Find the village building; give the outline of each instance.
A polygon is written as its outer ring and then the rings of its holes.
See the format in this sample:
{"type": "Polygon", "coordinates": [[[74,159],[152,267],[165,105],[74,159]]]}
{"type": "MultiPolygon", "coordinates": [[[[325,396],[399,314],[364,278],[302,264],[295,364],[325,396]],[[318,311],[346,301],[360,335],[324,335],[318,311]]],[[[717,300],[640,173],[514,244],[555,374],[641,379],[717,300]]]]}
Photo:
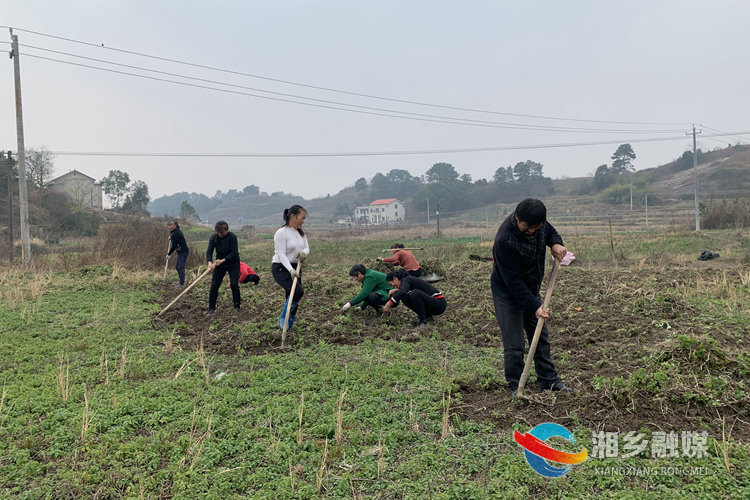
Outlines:
{"type": "Polygon", "coordinates": [[[377,225],[391,223],[402,223],[405,219],[405,208],[403,202],[397,199],[394,198],[390,199],[379,199],[374,201],[367,206],[361,207],[356,207],[354,217],[355,221],[359,224],[377,225]]]}
{"type": "Polygon", "coordinates": [[[50,181],[48,185],[51,190],[66,194],[72,201],[76,205],[101,209],[103,208],[103,200],[102,187],[99,181],[91,177],[76,170],[73,170],[50,181]]]}

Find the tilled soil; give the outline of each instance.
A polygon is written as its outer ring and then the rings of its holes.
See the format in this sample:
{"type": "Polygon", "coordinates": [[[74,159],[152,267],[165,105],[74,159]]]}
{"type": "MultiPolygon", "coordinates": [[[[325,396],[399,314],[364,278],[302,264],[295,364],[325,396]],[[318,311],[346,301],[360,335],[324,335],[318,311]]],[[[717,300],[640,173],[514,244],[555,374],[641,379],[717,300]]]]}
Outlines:
{"type": "MultiPolygon", "coordinates": [[[[655,431],[707,430],[720,438],[723,419],[735,439],[750,441],[750,399],[741,391],[748,382],[747,356],[747,346],[737,338],[747,338],[748,324],[719,322],[686,298],[699,283],[710,293],[710,283],[720,283],[724,276],[733,284],[739,275],[731,270],[678,267],[666,269],[625,270],[561,268],[551,306],[553,315],[549,322],[553,359],[566,384],[579,390],[579,394],[537,393],[532,377],[525,393],[536,400],[511,399],[499,366],[497,381],[459,381],[460,393],[453,411],[461,417],[506,429],[516,422],[553,422],[599,430],[628,432],[645,428],[655,431]],[[713,343],[716,361],[695,356],[698,347],[683,348],[676,335],[713,343]],[[697,398],[690,395],[706,394],[705,381],[720,377],[727,386],[720,396],[697,398]],[[642,384],[631,384],[628,391],[613,389],[611,381],[619,377],[627,381],[642,368],[642,384]],[[653,381],[654,371],[663,362],[671,363],[664,380],[653,381]]],[[[176,329],[184,349],[195,349],[202,342],[207,352],[225,354],[256,354],[280,352],[281,336],[278,320],[284,294],[269,274],[261,272],[260,285],[242,285],[243,312],[233,311],[228,281],[221,288],[216,314],[206,317],[209,277],[155,322],[176,329]]],[[[304,297],[288,342],[292,348],[317,344],[356,344],[372,338],[398,342],[411,331],[417,316],[400,306],[392,315],[376,316],[374,312],[340,314],[340,307],[358,292],[360,285],[344,273],[312,267],[303,272],[304,297]]],[[[492,263],[469,262],[445,267],[445,280],[434,285],[446,295],[449,306],[429,335],[442,340],[486,348],[503,348],[494,314],[489,281],[492,263]]],[[[180,292],[169,285],[159,286],[160,305],[165,306],[180,292]]]]}

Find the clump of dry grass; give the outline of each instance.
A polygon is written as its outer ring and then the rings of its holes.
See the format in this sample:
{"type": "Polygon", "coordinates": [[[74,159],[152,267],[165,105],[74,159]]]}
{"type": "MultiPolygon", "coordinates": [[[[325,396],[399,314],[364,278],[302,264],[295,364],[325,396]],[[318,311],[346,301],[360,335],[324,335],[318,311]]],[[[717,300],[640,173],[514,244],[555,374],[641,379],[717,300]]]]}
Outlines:
{"type": "Polygon", "coordinates": [[[346,387],[342,392],[338,401],[336,420],[336,425],[335,434],[336,442],[337,446],[341,446],[343,438],[343,434],[342,409],[344,399],[347,392],[346,387]]]}
{"type": "Polygon", "coordinates": [[[69,398],[70,392],[69,376],[70,366],[69,358],[66,353],[60,352],[58,355],[59,363],[57,380],[62,399],[66,402],[69,398]]]}
{"type": "Polygon", "coordinates": [[[190,465],[188,469],[192,471],[201,454],[204,443],[211,436],[212,416],[210,413],[206,419],[206,429],[202,433],[198,427],[197,410],[195,407],[192,417],[188,448],[185,455],[179,462],[180,469],[186,468],[189,460],[190,465]]]}

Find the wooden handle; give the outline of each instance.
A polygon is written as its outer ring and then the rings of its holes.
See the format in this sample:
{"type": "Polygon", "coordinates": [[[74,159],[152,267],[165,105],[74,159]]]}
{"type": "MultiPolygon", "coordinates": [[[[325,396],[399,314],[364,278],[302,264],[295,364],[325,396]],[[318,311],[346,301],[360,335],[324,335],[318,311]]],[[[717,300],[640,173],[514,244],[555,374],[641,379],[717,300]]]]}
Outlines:
{"type": "Polygon", "coordinates": [[[292,286],[289,297],[287,300],[287,306],[283,329],[282,332],[282,342],[281,347],[284,348],[288,329],[289,320],[291,309],[291,303],[293,300],[295,290],[297,285],[298,279],[299,274],[302,262],[300,258],[297,264],[296,270],[297,276],[294,278],[292,286]]]}
{"type": "Polygon", "coordinates": [[[160,316],[170,308],[178,301],[189,291],[201,280],[212,270],[209,268],[200,276],[193,282],[168,305],[156,316],[160,316]]]}
{"type": "Polygon", "coordinates": [[[410,251],[415,250],[424,250],[423,246],[418,248],[403,248],[389,249],[385,249],[381,251],[384,252],[396,252],[400,250],[406,250],[410,251]]]}
{"type": "MultiPolygon", "coordinates": [[[[545,321],[544,319],[539,318],[529,350],[522,375],[519,384],[517,391],[518,398],[519,397],[523,396],[523,391],[529,375],[531,365],[545,321]]],[[[549,281],[542,308],[545,312],[548,309],[555,283],[559,266],[557,259],[554,259],[553,268],[551,272],[549,281]]]]}
{"type": "MultiPolygon", "coordinates": [[[[164,275],[163,279],[166,280],[168,266],[169,258],[166,258],[164,271],[164,275]]],[[[171,235],[168,241],[168,243],[167,253],[168,253],[171,247],[171,235]]]]}

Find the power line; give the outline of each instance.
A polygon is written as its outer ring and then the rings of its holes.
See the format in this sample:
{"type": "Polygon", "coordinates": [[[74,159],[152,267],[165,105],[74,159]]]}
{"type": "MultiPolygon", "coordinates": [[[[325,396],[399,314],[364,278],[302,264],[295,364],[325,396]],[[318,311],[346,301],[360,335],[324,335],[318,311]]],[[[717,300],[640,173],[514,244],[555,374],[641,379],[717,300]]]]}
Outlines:
{"type": "Polygon", "coordinates": [[[20,28],[0,25],[0,28],[10,28],[27,33],[84,45],[131,55],[204,69],[280,83],[313,89],[367,98],[414,105],[481,113],[537,119],[595,123],[603,123],[627,125],[689,125],[689,122],[640,122],[597,120],[556,117],[516,113],[502,112],[436,104],[378,96],[374,95],[347,91],[326,87],[307,84],[219,68],[126,50],[78,40],[20,28]]]}
{"type": "MultiPolygon", "coordinates": [[[[423,150],[399,151],[353,152],[288,153],[169,153],[125,152],[100,152],[50,151],[54,154],[65,156],[99,156],[140,157],[184,157],[217,158],[254,157],[264,158],[281,157],[345,157],[415,155],[483,152],[517,150],[529,150],[619,144],[625,143],[656,142],[684,140],[684,136],[672,136],[671,137],[628,139],[571,143],[508,146],[423,150]]],[[[750,131],[732,133],[734,135],[749,135],[750,131]]],[[[703,137],[718,137],[722,134],[712,134],[703,137]]]]}
{"type": "MultiPolygon", "coordinates": [[[[656,130],[652,131],[624,130],[580,129],[546,126],[503,125],[496,122],[486,122],[456,118],[445,117],[427,118],[434,115],[423,115],[383,109],[384,113],[357,109],[348,109],[335,106],[296,101],[284,98],[267,96],[191,83],[144,75],[84,64],[25,53],[24,56],[38,59],[107,72],[190,87],[198,88],[220,92],[307,106],[363,114],[418,121],[480,127],[519,130],[549,131],[562,132],[591,133],[649,133],[674,132],[674,130],[656,130]],[[418,116],[402,116],[387,113],[398,113],[418,116]]],[[[179,75],[175,75],[184,78],[192,78],[179,75]]],[[[155,70],[143,69],[147,71],[157,71],[155,70]]],[[[355,106],[348,104],[343,104],[347,106],[355,106]]]]}
{"type": "MultiPolygon", "coordinates": [[[[728,136],[733,136],[733,135],[717,129],[705,126],[706,125],[700,125],[703,127],[713,132],[724,134],[728,136]]],[[[734,136],[737,140],[741,141],[743,140],[748,141],[746,140],[748,139],[735,136],[734,136]]]]}
{"type": "MultiPolygon", "coordinates": [[[[521,130],[557,131],[572,132],[599,133],[660,133],[681,132],[682,130],[655,129],[649,130],[615,129],[597,129],[573,127],[543,126],[481,120],[415,113],[346,103],[313,98],[297,95],[272,91],[251,87],[195,77],[109,61],[30,45],[21,45],[24,47],[111,65],[180,78],[253,91],[328,104],[389,113],[397,113],[405,115],[454,121],[496,125],[502,125],[508,128],[513,128],[521,130]]],[[[29,56],[67,64],[78,65],[78,63],[28,54],[24,54],[29,56]]],[[[108,71],[108,69],[89,65],[79,65],[88,68],[108,71]]],[[[143,76],[131,73],[123,72],[124,74],[132,76],[143,76]]],[[[299,103],[295,101],[285,101],[304,105],[308,103],[299,103]]],[[[245,94],[261,98],[265,97],[252,94],[245,94]]],[[[160,80],[172,83],[179,83],[169,80],[160,80]]]]}

